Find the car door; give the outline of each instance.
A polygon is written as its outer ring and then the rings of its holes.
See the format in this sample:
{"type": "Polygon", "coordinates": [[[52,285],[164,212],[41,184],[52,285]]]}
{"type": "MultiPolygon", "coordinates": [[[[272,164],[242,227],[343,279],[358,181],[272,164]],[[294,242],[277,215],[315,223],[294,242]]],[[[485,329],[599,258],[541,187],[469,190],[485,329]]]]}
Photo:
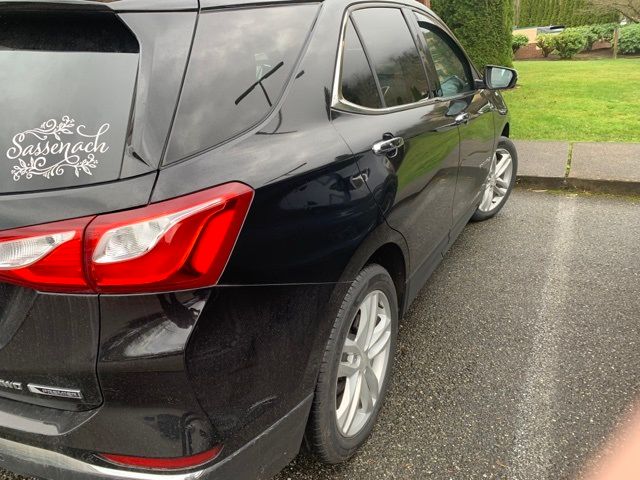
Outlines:
{"type": "Polygon", "coordinates": [[[476,88],[474,70],[462,49],[439,21],[421,12],[414,12],[418,27],[428,52],[430,68],[437,80],[437,98],[448,106],[449,115],[460,125],[460,164],[453,211],[454,221],[459,229],[465,224],[479,202],[483,184],[487,178],[495,150],[495,130],[492,104],[487,91],[476,88]]]}
{"type": "Polygon", "coordinates": [[[434,100],[434,89],[428,81],[418,32],[411,27],[411,11],[394,6],[360,7],[350,11],[343,28],[344,33],[333,96],[333,114],[335,126],[356,155],[362,175],[373,192],[389,224],[405,236],[411,256],[411,276],[417,273],[426,278],[441,257],[440,253],[447,243],[452,221],[452,210],[459,159],[459,136],[455,119],[450,117],[447,104],[434,100]]]}

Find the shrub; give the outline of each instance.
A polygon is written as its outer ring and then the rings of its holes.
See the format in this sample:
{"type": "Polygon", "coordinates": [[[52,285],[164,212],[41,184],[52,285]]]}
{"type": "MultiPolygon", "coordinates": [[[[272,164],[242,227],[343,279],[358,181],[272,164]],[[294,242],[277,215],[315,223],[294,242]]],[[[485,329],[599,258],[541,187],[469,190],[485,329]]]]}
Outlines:
{"type": "Polygon", "coordinates": [[[540,48],[545,58],[549,56],[555,49],[555,36],[548,34],[542,34],[536,37],[536,43],[539,49],[540,48]]]}
{"type": "Polygon", "coordinates": [[[631,54],[640,53],[640,24],[630,24],[620,29],[619,45],[619,49],[621,53],[626,54],[631,54]]]}
{"type": "Polygon", "coordinates": [[[529,44],[529,40],[527,36],[523,34],[514,34],[512,40],[512,49],[514,54],[521,48],[529,44]]]}
{"type": "Polygon", "coordinates": [[[619,24],[615,23],[609,23],[607,24],[602,24],[592,25],[591,28],[594,33],[597,37],[597,41],[603,41],[612,42],[615,30],[619,28],[619,24]]]}
{"type": "Polygon", "coordinates": [[[556,50],[561,57],[565,59],[570,59],[585,49],[586,43],[586,38],[582,32],[574,30],[567,30],[557,35],[554,40],[554,45],[556,50]]]}
{"type": "Polygon", "coordinates": [[[430,3],[435,12],[439,14],[455,34],[465,48],[475,65],[482,70],[488,64],[511,66],[513,58],[512,43],[512,33],[514,21],[514,4],[512,0],[444,0],[434,0],[430,3]]]}
{"type": "Polygon", "coordinates": [[[594,30],[593,26],[582,26],[580,27],[575,27],[566,29],[565,32],[576,33],[583,36],[584,42],[583,50],[589,51],[592,49],[593,45],[598,39],[598,35],[594,30]]]}

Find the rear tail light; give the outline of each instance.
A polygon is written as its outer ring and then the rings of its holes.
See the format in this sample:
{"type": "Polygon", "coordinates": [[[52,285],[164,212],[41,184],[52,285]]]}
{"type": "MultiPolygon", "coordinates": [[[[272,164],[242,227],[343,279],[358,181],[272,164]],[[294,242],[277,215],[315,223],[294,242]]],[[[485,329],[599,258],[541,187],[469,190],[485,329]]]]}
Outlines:
{"type": "Polygon", "coordinates": [[[5,270],[11,270],[26,267],[35,263],[64,243],[72,239],[76,236],[76,232],[72,231],[57,233],[9,241],[0,244],[0,269],[5,270]]]}
{"type": "Polygon", "coordinates": [[[160,458],[136,457],[113,454],[99,454],[104,459],[119,466],[158,470],[182,470],[201,466],[215,459],[222,450],[222,446],[217,446],[212,449],[192,456],[173,458],[160,458]]]}
{"type": "Polygon", "coordinates": [[[136,293],[169,291],[198,288],[214,285],[222,274],[240,231],[253,197],[253,189],[237,182],[140,208],[121,212],[0,232],[0,279],[46,291],[136,293]]]}
{"type": "Polygon", "coordinates": [[[88,292],[90,289],[85,278],[83,264],[83,233],[87,224],[94,218],[89,217],[5,231],[0,231],[0,280],[36,288],[46,291],[69,292],[88,292]]]}

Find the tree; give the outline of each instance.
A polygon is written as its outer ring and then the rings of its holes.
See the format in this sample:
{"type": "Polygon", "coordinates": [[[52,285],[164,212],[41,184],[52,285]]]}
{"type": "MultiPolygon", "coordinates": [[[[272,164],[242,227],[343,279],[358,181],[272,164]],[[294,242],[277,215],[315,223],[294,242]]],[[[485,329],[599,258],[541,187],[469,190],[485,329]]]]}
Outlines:
{"type": "Polygon", "coordinates": [[[590,0],[590,4],[604,11],[613,11],[620,15],[622,15],[635,23],[640,22],[640,0],[590,0]]]}
{"type": "MultiPolygon", "coordinates": [[[[589,0],[520,0],[520,5],[517,26],[524,27],[555,25],[563,25],[568,27],[615,22],[619,19],[619,13],[609,8],[593,8],[589,0]]],[[[638,3],[640,0],[592,0],[601,3],[617,2],[623,5],[627,2],[638,3]]]]}
{"type": "Polygon", "coordinates": [[[511,66],[513,61],[512,44],[512,34],[515,6],[513,0],[432,0],[432,7],[442,18],[453,31],[468,53],[476,66],[481,69],[490,64],[497,65],[511,66]]]}

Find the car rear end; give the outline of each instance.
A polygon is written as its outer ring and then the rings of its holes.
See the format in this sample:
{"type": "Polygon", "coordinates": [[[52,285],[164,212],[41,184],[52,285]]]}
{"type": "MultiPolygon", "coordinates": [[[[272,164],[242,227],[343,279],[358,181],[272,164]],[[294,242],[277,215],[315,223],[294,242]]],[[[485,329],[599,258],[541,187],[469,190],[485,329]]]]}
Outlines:
{"type": "MultiPolygon", "coordinates": [[[[196,0],[149,2],[136,1],[94,2],[80,0],[61,2],[0,2],[0,151],[0,366],[0,467],[43,478],[59,479],[144,478],[199,478],[216,470],[222,478],[238,471],[253,477],[268,466],[242,465],[230,468],[225,461],[244,445],[246,455],[259,448],[263,455],[283,456],[255,436],[249,446],[244,435],[228,441],[232,428],[202,409],[203,396],[229,397],[227,393],[197,391],[186,353],[204,310],[216,308],[210,298],[220,296],[211,286],[219,283],[253,200],[255,191],[244,183],[211,177],[206,186],[185,187],[183,194],[157,201],[151,199],[165,153],[192,46],[200,6],[196,0]]],[[[296,450],[301,437],[294,435],[275,446],[296,450]]],[[[200,339],[194,355],[200,354],[208,341],[200,339]]],[[[226,423],[238,429],[230,413],[226,423]]],[[[295,423],[304,425],[305,411],[295,423]]],[[[268,404],[254,406],[254,415],[268,404]]],[[[295,54],[303,47],[308,27],[295,54]]]]}
{"type": "MultiPolygon", "coordinates": [[[[122,228],[102,249],[103,261],[94,256],[97,245],[89,246],[90,224],[102,231],[95,234],[145,220],[149,201],[179,93],[197,15],[197,3],[183,1],[181,11],[117,12],[98,2],[0,2],[0,83],[4,92],[0,100],[0,149],[3,154],[0,179],[0,408],[0,466],[45,478],[108,478],[120,475],[107,472],[128,460],[122,455],[159,458],[159,465],[166,469],[204,463],[220,451],[214,430],[190,391],[180,350],[175,348],[188,326],[164,326],[159,304],[153,312],[141,301],[127,312],[111,312],[113,302],[99,297],[109,289],[137,293],[140,265],[124,262],[127,250],[137,238],[122,238],[122,228]],[[142,358],[161,355],[162,362],[144,362],[142,358]],[[104,274],[90,271],[97,266],[104,274]],[[168,30],[158,37],[159,28],[168,30]],[[189,461],[183,458],[201,455],[189,461]]],[[[214,207],[207,201],[167,206],[166,215],[200,205],[200,222],[214,207]]],[[[183,293],[175,307],[193,311],[202,300],[197,294],[183,293]]],[[[171,281],[158,290],[172,289],[171,281]]],[[[144,275],[154,275],[148,267],[144,275]]]]}
{"type": "Polygon", "coordinates": [[[379,218],[379,211],[366,187],[349,182],[359,174],[356,163],[345,155],[344,144],[327,120],[325,85],[330,84],[337,38],[319,38],[308,46],[321,7],[318,3],[262,5],[219,15],[222,5],[191,0],[93,2],[94,1],[0,1],[0,152],[0,417],[0,468],[44,479],[267,478],[298,452],[312,397],[320,353],[329,331],[320,321],[335,307],[336,285],[357,245],[379,218]],[[244,64],[226,55],[231,41],[241,53],[246,32],[251,51],[244,64]],[[239,107],[237,117],[208,107],[207,92],[222,106],[239,107]],[[326,167],[314,155],[313,145],[320,140],[327,145],[322,158],[339,159],[326,167]],[[257,25],[274,25],[279,18],[284,22],[276,35],[257,25]],[[307,63],[300,65],[306,48],[313,51],[307,63]],[[233,85],[239,71],[248,77],[233,85]]]}

